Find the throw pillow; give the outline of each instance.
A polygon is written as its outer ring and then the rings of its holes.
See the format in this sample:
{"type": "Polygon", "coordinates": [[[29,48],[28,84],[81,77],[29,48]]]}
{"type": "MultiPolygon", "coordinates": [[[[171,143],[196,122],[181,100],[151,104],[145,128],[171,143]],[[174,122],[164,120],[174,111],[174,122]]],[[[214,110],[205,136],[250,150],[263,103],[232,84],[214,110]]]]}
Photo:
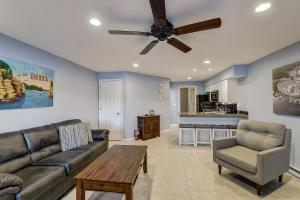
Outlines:
{"type": "Polygon", "coordinates": [[[74,135],[76,139],[77,145],[77,147],[80,147],[88,144],[89,141],[88,138],[86,125],[84,123],[81,123],[77,124],[73,126],[74,128],[74,135]]]}
{"type": "Polygon", "coordinates": [[[59,132],[60,142],[61,148],[63,152],[77,147],[77,141],[75,136],[74,129],[73,125],[70,125],[66,126],[60,126],[59,128],[59,132]]]}
{"type": "Polygon", "coordinates": [[[88,141],[89,143],[93,142],[92,131],[91,130],[91,126],[89,122],[84,122],[85,126],[86,126],[86,130],[88,137],[88,141]]]}

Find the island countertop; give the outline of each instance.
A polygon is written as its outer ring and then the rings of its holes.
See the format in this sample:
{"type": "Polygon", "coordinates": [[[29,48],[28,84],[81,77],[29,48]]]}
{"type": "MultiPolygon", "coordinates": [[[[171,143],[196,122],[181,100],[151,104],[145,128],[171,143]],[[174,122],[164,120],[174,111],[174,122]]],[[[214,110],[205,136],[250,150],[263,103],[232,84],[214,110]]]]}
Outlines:
{"type": "Polygon", "coordinates": [[[224,113],[220,112],[198,112],[196,113],[180,113],[180,117],[193,117],[193,118],[197,117],[202,118],[235,118],[244,119],[248,119],[248,115],[243,113],[231,114],[224,113]]]}

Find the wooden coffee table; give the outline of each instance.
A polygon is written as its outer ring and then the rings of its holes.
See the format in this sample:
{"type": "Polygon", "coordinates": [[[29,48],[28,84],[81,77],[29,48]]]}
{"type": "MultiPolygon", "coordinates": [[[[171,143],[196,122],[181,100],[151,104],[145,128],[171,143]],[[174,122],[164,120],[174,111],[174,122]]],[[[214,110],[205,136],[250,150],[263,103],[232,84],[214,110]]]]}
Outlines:
{"type": "Polygon", "coordinates": [[[76,200],[85,200],[85,190],[94,191],[100,191],[122,193],[126,194],[126,200],[133,200],[133,188],[138,177],[140,171],[143,166],[144,173],[147,173],[147,146],[123,145],[114,145],[106,152],[97,159],[75,177],[76,181],[76,200]]]}

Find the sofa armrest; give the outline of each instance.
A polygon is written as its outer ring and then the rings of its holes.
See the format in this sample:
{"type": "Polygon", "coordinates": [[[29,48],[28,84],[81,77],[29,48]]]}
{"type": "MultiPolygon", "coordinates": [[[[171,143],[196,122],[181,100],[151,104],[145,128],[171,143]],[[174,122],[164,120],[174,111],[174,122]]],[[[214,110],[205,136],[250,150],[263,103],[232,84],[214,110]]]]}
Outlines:
{"type": "Polygon", "coordinates": [[[0,188],[1,190],[5,188],[12,187],[19,187],[21,188],[24,183],[24,181],[20,178],[17,176],[13,174],[5,173],[0,173],[0,188]]]}
{"type": "Polygon", "coordinates": [[[258,153],[257,158],[257,169],[260,176],[261,174],[264,183],[266,183],[276,178],[289,170],[290,152],[288,148],[284,147],[278,147],[267,150],[258,153]]]}
{"type": "Polygon", "coordinates": [[[95,130],[92,130],[92,134],[93,140],[108,140],[109,132],[109,130],[105,129],[99,129],[95,130]]]}
{"type": "Polygon", "coordinates": [[[234,146],[237,144],[236,137],[231,137],[227,138],[223,138],[215,139],[213,141],[213,149],[216,150],[227,148],[234,146]]]}
{"type": "Polygon", "coordinates": [[[8,187],[0,189],[0,200],[13,199],[15,199],[15,195],[21,191],[21,188],[17,186],[12,186],[8,187]]]}

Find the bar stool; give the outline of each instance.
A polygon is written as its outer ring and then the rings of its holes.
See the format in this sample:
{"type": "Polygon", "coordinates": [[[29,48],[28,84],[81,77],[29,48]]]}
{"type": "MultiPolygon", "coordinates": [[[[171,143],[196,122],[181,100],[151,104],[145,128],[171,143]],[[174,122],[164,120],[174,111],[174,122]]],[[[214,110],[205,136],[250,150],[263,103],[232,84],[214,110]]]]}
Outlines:
{"type": "Polygon", "coordinates": [[[235,137],[237,133],[237,129],[238,125],[229,125],[230,135],[231,137],[235,137]]]}
{"type": "Polygon", "coordinates": [[[225,138],[228,137],[230,132],[227,125],[212,125],[213,131],[213,139],[221,138],[225,138]]]}
{"type": "Polygon", "coordinates": [[[195,137],[195,125],[193,124],[179,124],[179,146],[184,145],[191,145],[196,146],[195,137]]]}
{"type": "Polygon", "coordinates": [[[198,144],[203,145],[211,145],[212,141],[212,132],[211,125],[207,124],[196,124],[196,134],[195,132],[196,140],[196,147],[198,144]]]}

